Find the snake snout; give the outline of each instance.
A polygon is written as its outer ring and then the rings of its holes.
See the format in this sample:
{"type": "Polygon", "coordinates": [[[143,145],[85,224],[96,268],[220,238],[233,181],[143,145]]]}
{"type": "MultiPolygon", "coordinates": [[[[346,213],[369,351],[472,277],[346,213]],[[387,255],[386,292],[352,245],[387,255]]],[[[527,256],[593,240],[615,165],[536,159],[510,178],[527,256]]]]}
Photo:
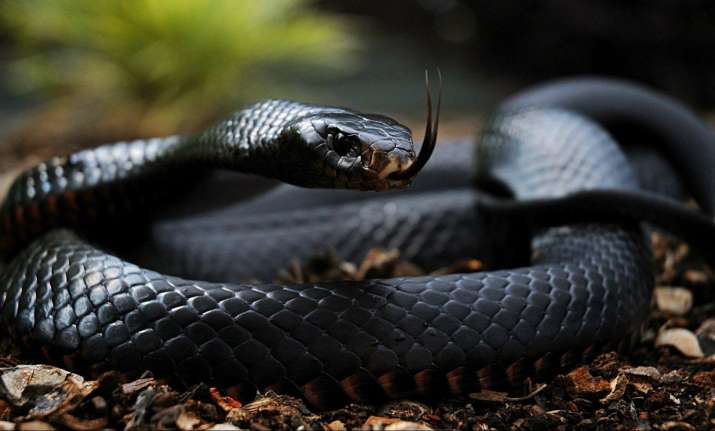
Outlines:
{"type": "Polygon", "coordinates": [[[363,153],[363,166],[367,169],[376,173],[379,178],[384,179],[397,172],[401,172],[407,169],[416,160],[416,155],[411,140],[407,141],[396,141],[392,139],[384,139],[373,143],[369,146],[369,150],[363,153]]]}

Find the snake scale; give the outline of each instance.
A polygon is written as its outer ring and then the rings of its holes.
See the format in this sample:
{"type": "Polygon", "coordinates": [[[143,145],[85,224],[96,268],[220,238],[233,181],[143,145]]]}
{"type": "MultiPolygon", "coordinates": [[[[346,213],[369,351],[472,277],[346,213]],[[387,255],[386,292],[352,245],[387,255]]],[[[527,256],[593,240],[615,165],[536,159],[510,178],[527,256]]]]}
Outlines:
{"type": "MultiPolygon", "coordinates": [[[[622,140],[665,156],[682,175],[668,191],[686,189],[703,209],[688,226],[707,226],[715,209],[715,140],[711,131],[678,102],[632,84],[609,80],[583,79],[552,83],[526,91],[504,102],[475,145],[464,143],[440,146],[411,189],[373,194],[277,187],[233,206],[167,219],[149,208],[165,208],[213,168],[229,168],[306,186],[369,189],[399,188],[408,184],[430,156],[438,126],[429,119],[423,150],[417,155],[408,129],[385,117],[284,101],[261,102],[235,114],[197,136],[148,139],[107,145],[51,160],[23,173],[14,183],[2,207],[0,247],[7,259],[0,278],[1,317],[13,336],[78,370],[147,370],[185,384],[204,382],[242,399],[251,399],[259,388],[300,395],[316,408],[329,408],[349,402],[401,397],[457,395],[484,387],[521,384],[526,376],[540,377],[558,367],[608,349],[625,348],[635,340],[647,315],[653,282],[652,260],[639,216],[588,220],[590,213],[603,213],[604,201],[567,202],[571,195],[606,192],[637,211],[649,171],[674,175],[669,164],[618,146],[622,140]],[[459,255],[476,255],[492,266],[516,268],[462,274],[314,284],[222,283],[221,278],[269,277],[291,257],[305,257],[328,245],[344,257],[357,258],[372,246],[399,247],[409,259],[437,264],[459,255]],[[156,270],[167,269],[186,277],[166,276],[156,270]],[[556,201],[545,216],[538,211],[556,201]],[[152,271],[129,261],[145,261],[152,271]]],[[[641,212],[658,222],[671,201],[654,201],[641,212]]],[[[240,194],[251,195],[252,183],[243,177],[231,183],[240,194]]],[[[663,219],[677,230],[677,211],[663,219]]],[[[700,235],[695,227],[681,227],[691,238],[700,235]]],[[[211,196],[200,191],[194,210],[211,196]]],[[[713,239],[709,230],[701,244],[713,239]]]]}

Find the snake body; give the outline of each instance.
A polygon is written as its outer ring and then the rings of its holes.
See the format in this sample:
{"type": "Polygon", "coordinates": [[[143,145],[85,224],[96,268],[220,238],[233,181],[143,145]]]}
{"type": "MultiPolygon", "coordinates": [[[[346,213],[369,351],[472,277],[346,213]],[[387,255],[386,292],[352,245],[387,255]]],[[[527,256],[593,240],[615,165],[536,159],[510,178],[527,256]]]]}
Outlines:
{"type": "Polygon", "coordinates": [[[475,171],[459,148],[458,169],[446,162],[422,172],[438,185],[426,181],[423,191],[354,201],[350,192],[331,198],[317,191],[309,209],[298,210],[280,194],[310,203],[310,194],[279,188],[262,205],[260,196],[241,208],[159,226],[149,235],[170,240],[148,247],[167,247],[180,253],[172,259],[182,271],[215,279],[268,273],[285,254],[306,254],[327,243],[343,254],[360,254],[370,245],[401,246],[409,257],[431,259],[474,251],[494,264],[521,263],[531,255],[527,267],[463,274],[315,284],[227,283],[192,281],[142,268],[85,241],[69,230],[53,228],[69,226],[91,237],[109,225],[136,228],[141,220],[121,221],[164,192],[193,181],[193,174],[211,165],[236,168],[309,185],[387,189],[410,181],[392,175],[416,162],[408,131],[391,120],[330,108],[276,101],[253,106],[193,139],[171,138],[116,144],[50,161],[20,176],[3,205],[3,247],[11,258],[0,278],[2,317],[15,335],[78,368],[149,370],[187,383],[204,382],[246,400],[260,388],[301,395],[314,407],[325,408],[349,402],[419,395],[428,397],[463,393],[494,385],[513,384],[605,349],[625,347],[635,339],[647,315],[653,281],[650,253],[640,223],[628,219],[535,228],[528,220],[491,210],[487,192],[468,187],[471,176],[460,176],[467,169],[507,190],[515,202],[559,198],[585,190],[605,190],[631,197],[640,192],[639,181],[625,154],[606,130],[578,110],[610,125],[617,124],[650,129],[662,143],[659,149],[689,167],[683,180],[705,211],[712,214],[715,203],[715,184],[706,164],[715,160],[712,133],[679,104],[628,84],[589,80],[554,84],[525,93],[505,103],[478,141],[475,171]],[[338,151],[315,154],[327,141],[319,139],[297,151],[285,149],[298,133],[319,133],[327,123],[340,125],[340,136],[359,140],[338,151]],[[609,101],[590,113],[595,91],[609,101]],[[459,178],[444,189],[448,170],[459,178]],[[228,259],[221,264],[212,250],[220,250],[228,259]],[[305,173],[332,172],[327,179],[305,173]],[[198,240],[180,234],[196,230],[198,240]],[[698,159],[683,155],[697,149],[698,159]]]}

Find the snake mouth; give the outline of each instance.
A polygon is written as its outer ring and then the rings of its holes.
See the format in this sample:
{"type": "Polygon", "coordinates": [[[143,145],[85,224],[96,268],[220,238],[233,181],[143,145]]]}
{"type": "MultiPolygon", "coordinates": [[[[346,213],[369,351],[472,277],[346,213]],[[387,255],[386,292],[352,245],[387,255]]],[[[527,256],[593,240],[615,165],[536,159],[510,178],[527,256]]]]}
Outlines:
{"type": "Polygon", "coordinates": [[[425,71],[426,101],[427,107],[427,117],[424,138],[418,156],[406,169],[390,173],[386,178],[396,181],[408,181],[415,177],[427,163],[433,152],[437,141],[442,94],[442,78],[441,71],[437,69],[438,80],[437,105],[433,122],[433,115],[431,91],[428,71],[425,71]]]}

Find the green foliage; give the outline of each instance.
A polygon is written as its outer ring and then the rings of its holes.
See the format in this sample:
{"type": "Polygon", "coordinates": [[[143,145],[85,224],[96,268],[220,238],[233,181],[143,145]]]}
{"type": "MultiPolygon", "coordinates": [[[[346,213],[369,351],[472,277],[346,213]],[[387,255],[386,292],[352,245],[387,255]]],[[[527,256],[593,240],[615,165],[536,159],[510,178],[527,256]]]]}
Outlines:
{"type": "Polygon", "coordinates": [[[1,10],[4,25],[14,37],[19,55],[9,66],[14,87],[60,100],[68,106],[92,106],[92,109],[140,112],[170,128],[187,122],[194,123],[213,117],[244,101],[264,97],[275,81],[270,71],[306,70],[316,73],[334,73],[354,66],[352,53],[357,44],[349,32],[347,23],[337,17],[311,10],[305,0],[15,0],[4,3],[1,10]]]}

